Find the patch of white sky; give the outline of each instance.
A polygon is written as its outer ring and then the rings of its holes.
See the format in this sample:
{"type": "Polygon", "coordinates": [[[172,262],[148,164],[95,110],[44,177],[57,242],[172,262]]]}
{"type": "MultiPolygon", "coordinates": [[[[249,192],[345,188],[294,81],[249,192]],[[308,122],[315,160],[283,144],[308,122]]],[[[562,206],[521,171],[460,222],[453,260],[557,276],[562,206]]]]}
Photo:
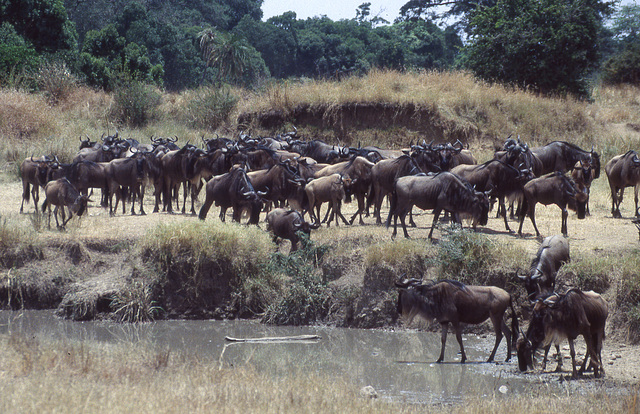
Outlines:
{"type": "MultiPolygon", "coordinates": [[[[278,16],[288,11],[292,11],[296,13],[297,19],[304,20],[311,17],[325,16],[335,21],[345,19],[351,19],[356,17],[356,9],[366,1],[362,0],[342,0],[338,1],[318,0],[264,0],[262,8],[264,21],[273,16],[278,16]]],[[[408,2],[408,0],[371,0],[366,2],[371,3],[370,8],[370,17],[379,17],[384,19],[391,23],[399,16],[400,8],[408,2]]],[[[625,5],[638,4],[638,0],[621,0],[618,5],[625,5]]]]}

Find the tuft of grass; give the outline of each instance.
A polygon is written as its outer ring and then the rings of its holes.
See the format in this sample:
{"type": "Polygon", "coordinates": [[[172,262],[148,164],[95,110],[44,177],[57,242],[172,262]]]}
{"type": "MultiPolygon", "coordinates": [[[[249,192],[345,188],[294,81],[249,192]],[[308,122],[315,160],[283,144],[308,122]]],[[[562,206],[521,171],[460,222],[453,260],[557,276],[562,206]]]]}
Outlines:
{"type": "Polygon", "coordinates": [[[152,298],[152,288],[144,282],[136,280],[126,290],[120,290],[112,297],[110,306],[117,321],[122,322],[136,323],[143,322],[152,322],[163,311],[152,298]]]}
{"type": "Polygon", "coordinates": [[[193,128],[211,131],[215,131],[229,120],[229,116],[235,108],[238,100],[236,96],[227,88],[220,89],[208,87],[203,87],[189,93],[189,100],[180,116],[187,125],[193,128]]]}
{"type": "Polygon", "coordinates": [[[116,123],[123,124],[135,128],[143,127],[159,116],[158,111],[162,98],[161,94],[151,87],[137,81],[130,81],[124,83],[117,88],[114,93],[114,101],[111,109],[110,116],[116,123]]]}

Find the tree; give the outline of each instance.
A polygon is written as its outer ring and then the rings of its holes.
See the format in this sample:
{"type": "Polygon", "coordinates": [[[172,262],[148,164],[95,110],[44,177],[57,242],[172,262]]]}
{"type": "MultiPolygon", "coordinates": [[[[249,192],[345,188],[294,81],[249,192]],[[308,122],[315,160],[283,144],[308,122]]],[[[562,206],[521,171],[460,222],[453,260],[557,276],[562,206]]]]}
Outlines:
{"type": "Polygon", "coordinates": [[[0,0],[0,21],[10,23],[15,29],[17,33],[29,41],[38,53],[50,53],[75,51],[77,44],[77,35],[73,23],[69,20],[62,0],[0,0]]]}
{"type": "Polygon", "coordinates": [[[469,40],[463,51],[461,63],[485,80],[509,83],[547,93],[571,93],[580,96],[587,96],[587,80],[590,73],[597,65],[599,54],[598,36],[603,27],[603,19],[612,12],[611,3],[601,0],[497,0],[494,6],[477,8],[469,13],[468,28],[469,40]]]}
{"type": "Polygon", "coordinates": [[[607,83],[628,83],[640,85],[640,6],[636,5],[625,5],[614,15],[612,30],[613,37],[617,43],[616,47],[617,49],[603,65],[602,80],[607,83]]]}
{"type": "Polygon", "coordinates": [[[207,66],[215,69],[217,82],[227,81],[228,82],[239,78],[242,74],[245,68],[248,58],[248,46],[245,40],[236,34],[217,32],[210,29],[206,29],[200,33],[200,47],[207,66]]]}

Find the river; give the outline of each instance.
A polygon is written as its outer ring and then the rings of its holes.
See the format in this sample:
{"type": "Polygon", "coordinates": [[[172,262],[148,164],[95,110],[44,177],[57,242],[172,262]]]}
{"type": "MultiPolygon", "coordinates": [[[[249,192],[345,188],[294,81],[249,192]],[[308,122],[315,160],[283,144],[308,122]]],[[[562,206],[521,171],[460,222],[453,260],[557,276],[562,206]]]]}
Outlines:
{"type": "MultiPolygon", "coordinates": [[[[506,396],[516,394],[539,394],[542,386],[553,392],[562,392],[561,385],[536,381],[537,376],[523,375],[517,371],[516,356],[511,362],[485,363],[494,341],[493,336],[463,335],[468,360],[466,364],[459,364],[458,345],[453,334],[449,335],[444,364],[435,364],[440,350],[440,334],[401,329],[396,331],[348,329],[319,326],[290,327],[265,325],[254,321],[170,320],[134,325],[100,321],[74,322],[57,318],[52,311],[0,311],[0,334],[20,334],[35,338],[76,341],[97,341],[105,343],[141,343],[163,349],[210,357],[223,367],[235,367],[250,364],[260,371],[276,376],[287,374],[298,370],[342,377],[359,387],[372,386],[382,398],[418,403],[456,403],[468,396],[506,396]],[[300,342],[262,343],[235,343],[226,341],[224,337],[249,338],[295,336],[299,335],[317,335],[322,339],[300,342]]],[[[504,339],[496,355],[496,361],[504,361],[506,346],[504,339]]]]}

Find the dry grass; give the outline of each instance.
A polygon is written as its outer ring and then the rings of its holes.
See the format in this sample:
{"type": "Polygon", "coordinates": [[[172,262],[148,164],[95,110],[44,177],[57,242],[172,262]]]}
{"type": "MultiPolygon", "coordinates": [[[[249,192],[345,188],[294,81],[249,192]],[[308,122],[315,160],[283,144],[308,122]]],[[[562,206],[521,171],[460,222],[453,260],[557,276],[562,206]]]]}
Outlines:
{"type": "Polygon", "coordinates": [[[158,412],[283,413],[287,412],[304,413],[337,413],[420,412],[431,411],[459,413],[586,412],[638,412],[638,395],[611,397],[596,391],[589,395],[559,397],[547,395],[505,397],[499,396],[471,397],[467,403],[444,406],[439,405],[427,406],[406,404],[362,397],[357,388],[344,379],[324,376],[313,372],[299,372],[294,369],[282,376],[274,377],[258,372],[249,365],[237,368],[221,367],[214,358],[172,352],[144,344],[109,344],[86,341],[82,344],[64,342],[44,341],[15,335],[0,335],[0,365],[2,373],[0,408],[1,412],[123,412],[154,413],[158,412]]]}

